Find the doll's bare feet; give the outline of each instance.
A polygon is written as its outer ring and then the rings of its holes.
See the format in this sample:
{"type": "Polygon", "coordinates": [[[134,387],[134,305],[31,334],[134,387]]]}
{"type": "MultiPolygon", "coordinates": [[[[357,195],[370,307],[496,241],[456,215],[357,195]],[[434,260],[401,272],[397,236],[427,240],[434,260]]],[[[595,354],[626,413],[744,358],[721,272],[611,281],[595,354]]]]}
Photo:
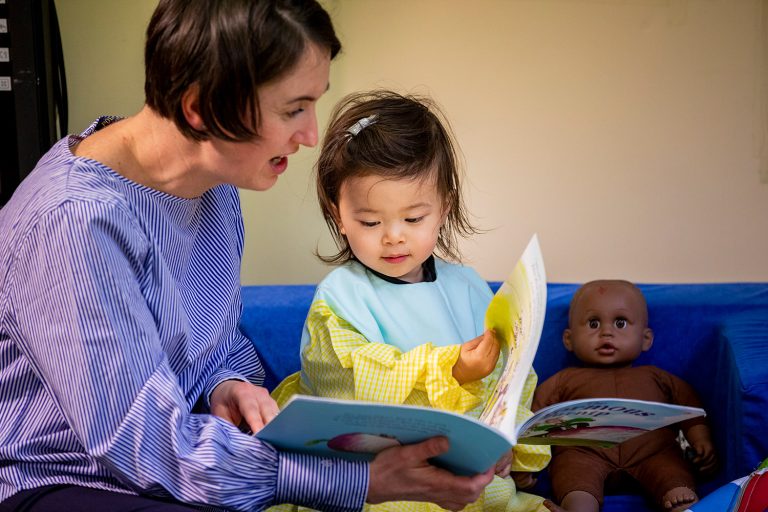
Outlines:
{"type": "Polygon", "coordinates": [[[567,511],[553,502],[549,500],[544,500],[543,505],[546,508],[552,512],[567,512],[567,511]]]}
{"type": "Polygon", "coordinates": [[[598,500],[590,494],[584,491],[571,491],[564,498],[561,505],[559,506],[550,500],[544,500],[543,506],[552,512],[599,512],[599,506],[598,500]]]}
{"type": "Polygon", "coordinates": [[[698,497],[694,491],[686,487],[676,487],[667,492],[662,499],[662,503],[666,511],[673,512],[682,512],[698,501],[698,497]]]}

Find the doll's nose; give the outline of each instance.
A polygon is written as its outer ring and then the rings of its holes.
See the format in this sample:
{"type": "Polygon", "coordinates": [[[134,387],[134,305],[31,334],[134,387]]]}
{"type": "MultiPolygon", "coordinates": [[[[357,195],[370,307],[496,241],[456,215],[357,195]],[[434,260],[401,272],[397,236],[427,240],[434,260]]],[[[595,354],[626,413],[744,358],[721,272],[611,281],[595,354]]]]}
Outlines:
{"type": "Polygon", "coordinates": [[[601,325],[599,333],[600,337],[613,337],[614,334],[611,325],[601,325]]]}

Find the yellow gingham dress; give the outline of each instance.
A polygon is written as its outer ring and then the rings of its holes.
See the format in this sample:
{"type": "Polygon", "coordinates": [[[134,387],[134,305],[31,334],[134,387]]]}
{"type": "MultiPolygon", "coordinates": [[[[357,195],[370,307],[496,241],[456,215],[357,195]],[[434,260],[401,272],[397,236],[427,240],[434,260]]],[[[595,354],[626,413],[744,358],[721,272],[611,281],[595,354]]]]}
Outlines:
{"type": "MultiPolygon", "coordinates": [[[[337,398],[428,406],[477,417],[496,381],[501,364],[488,378],[461,386],[452,376],[452,368],[459,356],[460,344],[437,346],[431,343],[422,343],[404,352],[388,343],[369,341],[356,327],[336,313],[338,298],[325,293],[321,282],[306,321],[302,352],[302,370],[286,378],[272,394],[281,407],[296,393],[337,398]]],[[[516,492],[513,479],[495,477],[478,501],[466,507],[464,511],[503,511],[518,512],[547,511],[541,504],[542,498],[523,492],[516,492]]],[[[550,461],[549,446],[519,445],[513,449],[514,456],[512,471],[541,471],[550,461]]],[[[406,511],[422,512],[444,510],[434,504],[415,502],[389,502],[375,505],[366,504],[364,510],[379,511],[406,511]]],[[[532,369],[526,381],[517,415],[519,423],[532,415],[530,407],[537,380],[536,373],[532,369]]],[[[280,505],[267,509],[271,512],[308,509],[291,505],[280,505]]],[[[451,275],[445,263],[440,261],[437,274],[451,275]]],[[[459,295],[452,289],[452,297],[459,295]]]]}

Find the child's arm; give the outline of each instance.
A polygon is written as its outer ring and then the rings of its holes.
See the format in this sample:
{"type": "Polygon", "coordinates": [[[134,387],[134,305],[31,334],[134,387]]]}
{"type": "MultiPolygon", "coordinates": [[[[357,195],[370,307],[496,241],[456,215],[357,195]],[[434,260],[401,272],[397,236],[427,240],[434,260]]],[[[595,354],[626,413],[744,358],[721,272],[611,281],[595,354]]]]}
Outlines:
{"type": "Polygon", "coordinates": [[[307,378],[314,393],[318,395],[390,403],[405,403],[414,390],[425,392],[430,406],[461,413],[472,409],[480,403],[483,390],[481,382],[471,382],[462,386],[451,374],[463,346],[458,344],[441,347],[426,343],[404,353],[389,344],[370,342],[350,324],[335,314],[324,300],[316,300],[311,306],[306,325],[310,342],[302,349],[302,364],[303,378],[307,378]]]}

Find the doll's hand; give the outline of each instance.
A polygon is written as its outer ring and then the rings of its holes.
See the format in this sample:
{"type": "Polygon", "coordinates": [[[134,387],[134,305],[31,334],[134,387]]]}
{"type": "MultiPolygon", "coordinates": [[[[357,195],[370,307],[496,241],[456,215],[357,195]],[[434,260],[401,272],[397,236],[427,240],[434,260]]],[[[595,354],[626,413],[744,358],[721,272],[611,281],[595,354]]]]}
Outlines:
{"type": "Polygon", "coordinates": [[[537,482],[537,479],[532,472],[511,472],[511,476],[515,483],[517,490],[524,490],[532,488],[537,482]]]}
{"type": "Polygon", "coordinates": [[[462,385],[466,383],[482,379],[491,373],[495,367],[498,359],[500,350],[498,341],[492,331],[488,330],[480,336],[461,345],[461,349],[458,360],[454,365],[452,371],[453,377],[462,385]]]}
{"type": "Polygon", "coordinates": [[[708,426],[699,424],[701,425],[694,425],[685,432],[685,436],[694,452],[691,462],[695,465],[702,474],[710,474],[715,470],[717,462],[714,448],[708,426]]]}

